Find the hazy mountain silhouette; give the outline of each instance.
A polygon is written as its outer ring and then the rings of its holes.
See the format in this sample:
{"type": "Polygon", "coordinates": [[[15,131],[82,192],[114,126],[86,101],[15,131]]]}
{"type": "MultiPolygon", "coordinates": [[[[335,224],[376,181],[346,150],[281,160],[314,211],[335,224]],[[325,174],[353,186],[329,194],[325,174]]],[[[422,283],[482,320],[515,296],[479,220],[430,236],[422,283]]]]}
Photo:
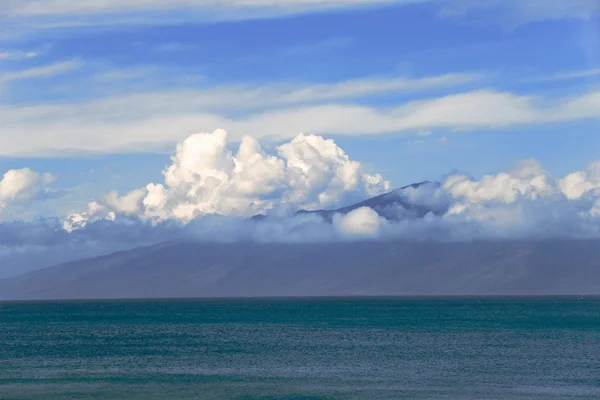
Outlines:
{"type": "MultiPolygon", "coordinates": [[[[291,244],[243,242],[227,243],[171,242],[67,263],[0,281],[0,299],[69,299],[298,296],[465,295],[535,295],[600,294],[600,240],[561,240],[519,241],[497,240],[472,242],[367,241],[312,244],[302,243],[291,244]]],[[[317,214],[330,222],[335,214],[345,214],[364,206],[371,207],[387,219],[420,218],[430,212],[442,212],[425,206],[416,206],[408,200],[405,190],[435,183],[421,182],[345,207],[333,210],[299,211],[298,214],[317,214]]],[[[255,216],[258,221],[269,217],[255,216]]]]}
{"type": "Polygon", "coordinates": [[[64,264],[6,280],[0,281],[0,298],[5,299],[169,298],[194,297],[406,295],[559,295],[600,294],[600,241],[547,240],[543,241],[493,241],[462,243],[416,242],[369,242],[306,244],[264,244],[244,242],[221,244],[199,243],[167,243],[64,264]]]}

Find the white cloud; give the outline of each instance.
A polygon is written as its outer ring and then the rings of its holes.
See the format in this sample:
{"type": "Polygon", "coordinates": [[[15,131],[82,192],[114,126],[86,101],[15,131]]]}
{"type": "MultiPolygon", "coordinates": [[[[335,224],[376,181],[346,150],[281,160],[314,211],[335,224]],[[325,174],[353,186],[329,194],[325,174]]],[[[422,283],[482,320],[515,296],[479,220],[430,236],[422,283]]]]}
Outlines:
{"type": "MultiPolygon", "coordinates": [[[[427,184],[394,192],[406,204],[426,207],[433,211],[421,218],[400,211],[401,220],[383,220],[372,208],[362,207],[344,215],[335,215],[331,225],[316,215],[281,216],[260,221],[224,216],[197,215],[192,221],[179,219],[186,213],[176,215],[174,210],[181,206],[180,211],[190,211],[202,204],[219,210],[221,200],[229,201],[231,192],[238,199],[281,202],[289,193],[289,186],[277,191],[278,177],[265,171],[264,166],[273,167],[286,158],[265,155],[251,138],[235,154],[225,149],[223,131],[196,137],[187,143],[182,143],[164,176],[175,186],[163,185],[164,193],[153,188],[131,191],[123,196],[113,193],[93,204],[88,214],[70,216],[62,226],[58,220],[27,222],[0,223],[0,260],[34,260],[41,265],[50,259],[52,263],[158,242],[188,239],[218,242],[244,240],[267,242],[316,242],[375,239],[387,240],[394,239],[457,241],[499,239],[600,238],[600,161],[593,163],[585,171],[576,171],[562,178],[553,178],[536,160],[524,160],[508,171],[487,175],[477,179],[461,175],[448,176],[439,184],[427,184]],[[161,221],[144,219],[148,209],[165,212],[171,219],[161,221]],[[229,191],[224,191],[216,180],[222,178],[230,182],[229,191]],[[217,197],[201,190],[216,187],[217,197]],[[25,258],[11,258],[15,252],[25,252],[25,258]],[[235,181],[246,168],[251,170],[239,181],[235,181]],[[238,182],[248,183],[246,187],[237,187],[238,182]]],[[[343,166],[352,162],[341,157],[335,145],[314,137],[319,155],[302,156],[305,161],[318,169],[328,165],[338,165],[336,174],[345,175],[343,166]]],[[[4,193],[25,193],[24,198],[33,198],[35,191],[29,191],[30,184],[15,185],[10,183],[2,189],[4,193]]],[[[307,177],[299,160],[297,166],[284,168],[300,177],[307,177]]],[[[320,187],[329,188],[336,180],[331,173],[328,182],[320,187]]],[[[296,150],[300,153],[307,153],[304,143],[296,150]]],[[[309,197],[316,200],[321,190],[316,190],[309,197]]],[[[286,176],[284,181],[292,185],[293,179],[286,176]]],[[[30,182],[36,179],[24,178],[23,182],[30,182]]],[[[31,173],[20,173],[26,178],[31,173]]]]}
{"type": "Polygon", "coordinates": [[[0,73],[0,83],[10,81],[39,78],[52,76],[69,72],[80,67],[82,63],[73,60],[46,65],[15,71],[7,71],[0,73]]]}
{"type": "Polygon", "coordinates": [[[92,0],[80,1],[58,0],[3,0],[0,4],[0,17],[15,24],[24,25],[28,28],[76,27],[85,25],[158,23],[162,24],[186,21],[202,22],[220,20],[238,20],[271,17],[280,17],[290,15],[339,9],[380,6],[388,4],[410,4],[428,0],[287,0],[283,1],[273,0],[230,0],[226,2],[218,0],[174,0],[166,2],[161,0],[141,0],[126,2],[115,0],[92,0]]]}
{"type": "MultiPolygon", "coordinates": [[[[171,144],[186,137],[190,132],[212,130],[216,126],[226,126],[239,139],[244,132],[262,132],[263,128],[254,122],[254,118],[271,114],[271,120],[278,116],[268,111],[296,105],[320,104],[336,100],[346,101],[368,95],[394,92],[399,93],[459,85],[472,82],[480,78],[478,74],[448,74],[414,79],[402,78],[375,78],[346,81],[332,84],[274,85],[259,87],[234,86],[189,90],[127,94],[113,97],[107,97],[87,102],[0,107],[0,154],[48,152],[67,148],[94,151],[115,151],[171,144]],[[83,126],[87,135],[81,135],[83,126]]],[[[293,137],[297,132],[310,130],[291,127],[291,133],[285,133],[286,125],[269,127],[283,132],[265,132],[264,136],[293,137]]],[[[107,80],[115,76],[105,76],[100,84],[105,85],[107,80]]]]}
{"type": "Polygon", "coordinates": [[[518,163],[511,171],[485,176],[476,181],[464,175],[453,175],[446,178],[432,195],[430,186],[414,189],[413,198],[416,194],[429,199],[437,198],[438,208],[447,210],[435,216],[432,215],[420,221],[391,225],[389,235],[404,234],[433,235],[439,237],[468,239],[497,237],[510,238],[571,237],[600,237],[600,231],[600,181],[598,177],[598,163],[592,164],[587,171],[572,173],[561,179],[555,179],[535,160],[525,160],[518,163]]]}
{"type": "Polygon", "coordinates": [[[19,60],[33,58],[39,56],[39,53],[35,51],[4,51],[0,50],[0,60],[19,60]]]}
{"type": "MultiPolygon", "coordinates": [[[[181,223],[187,233],[201,240],[234,240],[247,239],[263,241],[310,241],[380,239],[463,240],[505,238],[512,239],[535,239],[552,237],[569,238],[600,238],[600,182],[597,161],[585,171],[574,172],[561,179],[554,178],[535,160],[522,160],[511,170],[475,179],[462,175],[450,175],[439,184],[427,184],[394,192],[402,201],[396,204],[399,212],[387,214],[399,216],[400,220],[384,220],[373,208],[361,207],[345,215],[334,215],[331,225],[316,215],[286,215],[261,221],[252,221],[225,216],[220,219],[211,219],[201,212],[193,213],[201,206],[210,212],[231,212],[232,198],[238,205],[272,201],[281,204],[289,197],[290,187],[273,191],[273,186],[263,185],[263,180],[268,183],[273,180],[260,174],[254,180],[244,176],[243,182],[248,182],[252,196],[236,197],[240,190],[231,184],[225,192],[214,179],[223,171],[208,167],[199,156],[200,152],[180,164],[174,156],[174,165],[188,165],[190,169],[177,174],[177,186],[162,187],[159,197],[149,189],[139,208],[128,206],[140,203],[138,192],[134,191],[121,197],[109,196],[94,204],[96,210],[85,216],[82,233],[86,232],[85,224],[104,218],[108,210],[135,210],[135,218],[147,219],[151,211],[162,210],[168,220],[156,221],[159,227],[170,221],[181,223]],[[407,212],[406,204],[411,206],[431,210],[422,218],[407,212]],[[219,203],[224,197],[230,203],[224,209],[219,203]],[[207,185],[201,183],[202,176],[206,176],[207,185]],[[196,165],[192,160],[199,161],[203,166],[196,165]],[[206,175],[195,171],[210,171],[206,175]]],[[[220,151],[210,152],[209,166],[220,165],[224,168],[231,168],[231,162],[238,167],[237,155],[220,151]]],[[[218,131],[213,138],[205,137],[204,150],[221,147],[218,131]]],[[[116,212],[117,217],[107,217],[120,227],[125,212],[116,212]]],[[[314,192],[309,198],[316,199],[322,198],[309,188],[302,193],[314,192]]],[[[262,155],[255,149],[249,153],[261,160],[262,155]]],[[[294,179],[286,176],[285,180],[292,186],[294,179]]],[[[362,198],[369,196],[363,188],[362,198]]],[[[315,160],[312,165],[318,167],[319,161],[315,160]]],[[[179,229],[170,224],[168,229],[179,229]]],[[[235,182],[235,176],[227,178],[235,182]]],[[[329,178],[329,186],[335,179],[329,178]]]]}
{"type": "Polygon", "coordinates": [[[534,200],[545,195],[552,194],[553,187],[550,176],[536,160],[526,160],[521,162],[510,172],[484,176],[480,181],[473,181],[463,175],[455,175],[447,178],[442,187],[450,193],[453,198],[472,204],[476,204],[485,202],[514,203],[519,197],[534,200]]]}
{"type": "Polygon", "coordinates": [[[565,19],[588,19],[600,12],[600,3],[596,0],[512,0],[452,0],[454,1],[441,2],[440,15],[447,17],[467,17],[476,18],[481,17],[500,22],[511,27],[535,21],[565,19]]]}
{"type": "Polygon", "coordinates": [[[593,191],[597,191],[600,195],[600,161],[592,163],[585,171],[579,171],[568,174],[558,182],[560,190],[570,199],[573,200],[579,199],[593,191]]]}
{"type": "MultiPolygon", "coordinates": [[[[278,156],[267,154],[256,140],[249,136],[244,136],[236,154],[228,149],[227,134],[222,129],[209,133],[201,133],[192,135],[178,145],[171,164],[164,172],[164,184],[149,183],[145,188],[137,189],[121,196],[115,191],[90,204],[87,216],[104,218],[109,213],[138,216],[143,219],[190,221],[198,216],[215,214],[246,217],[265,212],[284,212],[288,210],[324,208],[390,191],[390,184],[380,176],[366,173],[360,163],[353,161],[332,141],[318,136],[302,134],[277,148],[278,156]]],[[[69,218],[69,230],[87,218],[76,215],[69,218]]]]}
{"type": "Polygon", "coordinates": [[[380,231],[382,226],[385,222],[385,220],[379,216],[379,214],[369,207],[362,207],[352,211],[345,215],[336,215],[333,221],[334,226],[344,235],[352,237],[375,237],[380,231]]]}
{"type": "Polygon", "coordinates": [[[333,141],[316,136],[302,134],[277,148],[277,156],[267,154],[255,139],[245,135],[236,153],[229,150],[225,131],[218,130],[210,134],[195,134],[180,143],[170,165],[164,170],[165,183],[153,183],[122,195],[112,192],[90,204],[90,209],[84,214],[71,216],[66,227],[70,231],[100,219],[118,220],[123,215],[154,222],[171,221],[194,225],[204,239],[207,232],[200,221],[207,215],[227,215],[211,232],[224,231],[223,235],[232,238],[246,237],[261,240],[329,240],[371,238],[375,237],[456,240],[479,238],[600,237],[600,162],[593,163],[587,170],[574,172],[560,179],[555,178],[534,159],[520,161],[512,170],[474,179],[464,175],[449,175],[441,183],[409,187],[395,194],[403,199],[396,205],[386,205],[386,215],[400,216],[400,221],[385,221],[372,208],[363,207],[345,215],[335,215],[331,226],[316,216],[308,216],[306,220],[288,216],[296,209],[319,209],[351,204],[390,190],[389,184],[380,176],[366,173],[360,164],[351,160],[333,141]],[[244,218],[261,213],[268,213],[279,217],[264,223],[244,227],[243,236],[231,232],[238,230],[244,218]],[[419,218],[408,209],[429,210],[425,218],[419,218]],[[390,207],[398,207],[398,212],[388,212],[390,207]]]}
{"type": "Polygon", "coordinates": [[[374,107],[343,102],[322,102],[321,98],[336,99],[343,95],[352,96],[347,89],[339,90],[346,84],[341,84],[325,95],[319,90],[298,91],[267,88],[252,90],[231,88],[161,93],[136,94],[98,100],[86,103],[24,106],[7,106],[0,108],[0,154],[9,155],[50,154],[68,149],[99,152],[155,150],[183,139],[195,131],[209,131],[218,126],[228,129],[234,140],[239,140],[246,132],[254,132],[256,137],[278,140],[294,137],[299,132],[339,135],[359,135],[410,132],[439,128],[462,130],[503,128],[518,125],[553,123],[596,118],[600,117],[600,92],[590,92],[554,100],[491,90],[478,90],[411,102],[391,107],[374,107]]]}
{"type": "Polygon", "coordinates": [[[15,169],[7,171],[0,180],[0,210],[8,204],[20,202],[27,202],[32,200],[43,191],[45,187],[53,181],[53,176],[47,173],[41,174],[28,168],[22,169],[15,169]]]}
{"type": "Polygon", "coordinates": [[[534,21],[569,18],[574,19],[587,19],[600,11],[597,0],[454,0],[313,0],[230,0],[226,2],[215,0],[174,0],[167,2],[159,0],[141,0],[126,2],[115,0],[93,0],[81,1],[59,0],[4,0],[0,5],[0,16],[10,22],[24,24],[31,28],[45,28],[102,24],[170,23],[182,21],[199,21],[234,20],[285,16],[304,13],[340,9],[421,3],[433,3],[441,16],[462,17],[476,17],[483,13],[490,19],[512,26],[534,21]]]}
{"type": "Polygon", "coordinates": [[[600,76],[600,68],[593,68],[595,69],[590,69],[570,72],[558,73],[550,75],[527,79],[527,81],[542,82],[562,81],[589,78],[600,76]]]}
{"type": "Polygon", "coordinates": [[[340,99],[341,98],[353,98],[377,94],[395,92],[407,92],[420,91],[429,88],[436,88],[453,86],[470,83],[482,78],[482,74],[446,74],[444,75],[414,79],[410,79],[401,77],[395,78],[375,78],[352,80],[344,82],[331,84],[318,84],[308,85],[304,88],[292,90],[283,94],[279,100],[285,103],[295,103],[307,101],[340,99]]]}
{"type": "Polygon", "coordinates": [[[93,14],[123,14],[135,11],[167,11],[171,9],[197,10],[216,9],[258,9],[269,8],[279,10],[283,13],[290,12],[348,7],[366,5],[392,3],[408,3],[412,1],[408,0],[287,0],[283,2],[275,0],[231,0],[224,4],[218,0],[173,0],[166,2],[159,0],[140,0],[133,2],[124,2],[116,0],[90,0],[83,2],[73,2],[66,0],[5,0],[0,8],[2,14],[12,16],[80,15],[93,14]]]}

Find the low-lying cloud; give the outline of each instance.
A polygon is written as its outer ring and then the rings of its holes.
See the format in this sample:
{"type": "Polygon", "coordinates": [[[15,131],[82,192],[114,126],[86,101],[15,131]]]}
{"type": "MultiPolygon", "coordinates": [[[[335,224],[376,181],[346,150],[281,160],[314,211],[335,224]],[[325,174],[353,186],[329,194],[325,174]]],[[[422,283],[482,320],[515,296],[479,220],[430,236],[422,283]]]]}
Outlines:
{"type": "MultiPolygon", "coordinates": [[[[381,175],[368,173],[359,162],[354,161],[332,141],[318,136],[301,134],[269,153],[253,138],[245,136],[236,152],[229,149],[226,131],[192,135],[178,145],[170,165],[163,171],[164,181],[147,185],[126,193],[111,192],[90,203],[88,210],[70,215],[65,220],[51,219],[0,224],[0,260],[10,260],[12,267],[43,259],[39,254],[52,253],[45,261],[61,261],[165,241],[190,240],[208,241],[315,242],[367,240],[429,240],[452,241],[497,239],[600,238],[600,161],[560,178],[553,177],[537,160],[523,160],[508,171],[487,175],[477,179],[461,174],[450,175],[436,183],[423,183],[390,192],[390,184],[381,175]],[[298,210],[336,209],[383,193],[387,194],[344,212],[297,213],[298,210]],[[250,218],[259,214],[265,217],[250,218]]],[[[0,182],[0,204],[33,199],[51,183],[52,176],[25,169],[9,171],[0,182]]]]}
{"type": "Polygon", "coordinates": [[[482,237],[497,238],[592,237],[600,236],[600,162],[593,163],[586,169],[556,179],[535,159],[519,161],[510,171],[487,175],[477,179],[461,174],[448,175],[438,183],[421,184],[394,191],[382,198],[330,218],[322,218],[324,214],[296,214],[298,210],[334,209],[352,204],[390,191],[390,184],[381,175],[368,173],[360,163],[352,160],[335,142],[318,136],[302,134],[275,149],[276,156],[266,152],[254,138],[245,135],[236,153],[229,149],[225,130],[192,135],[178,145],[171,164],[163,171],[164,183],[152,183],[124,194],[112,192],[90,203],[88,211],[72,214],[64,223],[64,230],[75,231],[94,221],[113,225],[123,218],[159,228],[167,223],[186,227],[186,232],[202,238],[204,229],[211,232],[208,238],[288,241],[292,240],[349,240],[371,238],[393,238],[463,240],[482,237]],[[259,214],[270,218],[248,219],[259,214]]]}

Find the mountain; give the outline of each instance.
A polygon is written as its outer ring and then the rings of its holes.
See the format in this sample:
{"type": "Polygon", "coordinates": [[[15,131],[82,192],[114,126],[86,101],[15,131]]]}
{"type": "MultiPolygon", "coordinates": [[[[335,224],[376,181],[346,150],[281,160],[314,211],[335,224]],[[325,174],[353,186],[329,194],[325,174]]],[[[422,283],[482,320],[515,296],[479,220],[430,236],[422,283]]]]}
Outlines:
{"type": "Polygon", "coordinates": [[[559,295],[600,294],[600,241],[545,240],[541,241],[487,241],[463,243],[370,241],[347,243],[299,244],[253,243],[245,242],[216,244],[191,242],[162,244],[69,263],[0,281],[0,298],[4,300],[45,299],[156,298],[306,296],[476,295],[559,295]]]}
{"type": "MultiPolygon", "coordinates": [[[[422,205],[418,205],[408,200],[405,191],[410,188],[415,189],[428,185],[439,185],[428,181],[424,181],[399,188],[387,193],[347,206],[335,209],[327,210],[314,210],[310,211],[304,210],[300,210],[295,213],[298,215],[312,214],[321,216],[324,220],[331,222],[335,214],[345,214],[362,207],[369,207],[376,211],[382,217],[392,220],[409,217],[416,218],[421,218],[430,212],[437,213],[438,211],[422,205]]],[[[265,220],[270,217],[260,214],[250,218],[257,221],[265,220]]]]}

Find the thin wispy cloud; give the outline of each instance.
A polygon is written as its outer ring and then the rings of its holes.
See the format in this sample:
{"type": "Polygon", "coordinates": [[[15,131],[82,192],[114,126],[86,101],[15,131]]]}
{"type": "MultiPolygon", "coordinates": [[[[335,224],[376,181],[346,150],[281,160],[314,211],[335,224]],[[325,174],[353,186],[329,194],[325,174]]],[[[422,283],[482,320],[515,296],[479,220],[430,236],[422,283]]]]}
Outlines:
{"type": "Polygon", "coordinates": [[[158,52],[172,53],[173,52],[185,52],[194,50],[198,49],[198,45],[189,43],[175,42],[167,42],[165,43],[161,43],[155,46],[154,50],[158,52]]]}
{"type": "Polygon", "coordinates": [[[6,51],[0,50],[0,61],[5,60],[20,60],[34,58],[40,56],[39,52],[33,51],[6,51]]]}
{"type": "Polygon", "coordinates": [[[98,0],[78,2],[59,0],[4,0],[0,6],[0,16],[14,24],[35,28],[55,28],[74,27],[87,25],[169,23],[177,21],[196,21],[238,20],[271,17],[279,17],[310,12],[367,7],[374,7],[393,4],[410,4],[419,3],[427,0],[290,0],[283,1],[273,0],[235,0],[224,2],[217,0],[175,0],[167,2],[160,0],[144,0],[132,2],[124,2],[116,0],[98,0]]]}
{"type": "Polygon", "coordinates": [[[25,69],[0,72],[0,82],[4,82],[28,79],[42,78],[67,73],[81,67],[82,63],[76,60],[71,60],[67,61],[59,62],[52,64],[39,66],[25,69]]]}
{"type": "Polygon", "coordinates": [[[279,56],[290,57],[299,57],[317,54],[322,52],[326,52],[349,47],[354,43],[354,39],[350,37],[342,37],[338,38],[333,38],[325,40],[312,44],[291,46],[279,51],[279,56]]]}
{"type": "Polygon", "coordinates": [[[52,28],[79,27],[87,25],[124,24],[156,24],[186,21],[203,22],[229,20],[239,20],[272,17],[280,17],[311,12],[371,7],[409,5],[423,3],[433,3],[440,17],[462,18],[467,17],[514,26],[538,20],[577,19],[586,19],[600,13],[600,6],[596,0],[490,0],[341,0],[233,0],[225,2],[214,0],[175,0],[167,2],[160,0],[143,0],[132,2],[113,0],[68,1],[61,0],[4,0],[0,5],[0,17],[12,24],[28,26],[30,28],[52,28]]]}
{"type": "Polygon", "coordinates": [[[313,105],[273,106],[290,95],[265,91],[239,93],[215,90],[211,93],[177,92],[151,95],[145,94],[106,99],[89,103],[0,108],[0,118],[4,122],[0,136],[0,152],[7,155],[51,152],[66,148],[104,152],[150,150],[183,138],[193,131],[209,131],[221,126],[230,131],[234,140],[249,132],[254,132],[257,137],[267,137],[276,141],[296,136],[300,132],[356,136],[374,134],[408,133],[438,128],[456,130],[493,129],[600,118],[600,92],[587,92],[553,100],[492,90],[477,90],[389,106],[380,107],[334,102],[313,105]],[[271,106],[265,106],[262,111],[233,116],[226,110],[236,98],[238,106],[243,108],[246,101],[258,101],[262,98],[270,98],[271,106]]]}
{"type": "Polygon", "coordinates": [[[134,2],[123,2],[116,0],[99,0],[80,2],[74,2],[59,0],[6,0],[0,9],[4,15],[13,16],[46,15],[61,15],[68,14],[79,15],[92,14],[125,13],[137,10],[148,11],[164,11],[172,8],[195,9],[220,8],[259,8],[272,7],[284,10],[288,9],[297,11],[311,9],[348,7],[375,3],[395,3],[409,2],[405,0],[351,0],[347,1],[337,0],[288,0],[284,2],[273,0],[235,0],[229,1],[225,4],[217,0],[174,0],[166,3],[160,0],[142,0],[134,2]]]}
{"type": "MultiPolygon", "coordinates": [[[[261,86],[226,86],[149,92],[127,93],[85,101],[65,101],[60,104],[42,104],[16,107],[7,104],[0,111],[4,124],[0,129],[0,133],[8,133],[4,145],[13,144],[3,148],[4,154],[24,152],[12,146],[21,141],[13,136],[18,132],[24,133],[40,122],[47,127],[43,130],[57,139],[50,147],[62,153],[65,148],[84,150],[100,150],[91,135],[97,129],[105,130],[101,137],[106,138],[124,129],[130,132],[121,137],[133,147],[139,138],[139,148],[170,143],[173,139],[165,141],[166,137],[179,138],[181,134],[196,129],[212,130],[220,126],[237,125],[243,131],[243,121],[254,124],[253,119],[264,114],[267,122],[278,118],[277,114],[282,107],[293,113],[293,106],[298,104],[297,113],[304,114],[303,108],[314,103],[319,109],[325,105],[338,101],[355,101],[363,97],[391,93],[411,93],[467,85],[483,79],[483,74],[456,74],[416,78],[393,77],[388,79],[380,77],[360,79],[327,84],[276,84],[261,86]],[[72,141],[76,124],[86,129],[87,133],[75,141],[88,140],[91,145],[82,147],[72,141]],[[175,124],[162,133],[154,132],[157,127],[170,120],[175,124]],[[146,133],[141,131],[147,124],[149,129],[146,133]]],[[[146,76],[142,69],[108,71],[93,76],[99,86],[104,87],[109,83],[129,81],[139,75],[146,76]]],[[[60,64],[13,73],[9,78],[14,80],[61,72],[78,65],[72,63],[60,64]]],[[[38,151],[30,142],[26,147],[30,154],[38,151]]],[[[93,91],[93,81],[88,81],[87,91],[93,91]]],[[[268,132],[275,127],[267,124],[268,132]]],[[[123,148],[121,143],[116,145],[115,149],[123,148]]],[[[32,133],[26,133],[25,137],[32,137],[32,133]]],[[[105,141],[98,136],[99,143],[105,141]]],[[[41,146],[48,149],[48,143],[41,146]]],[[[290,136],[282,133],[284,138],[290,136]]]]}
{"type": "Polygon", "coordinates": [[[559,73],[536,77],[530,78],[529,77],[528,81],[537,82],[542,82],[565,81],[576,80],[581,79],[592,78],[600,76],[600,68],[594,68],[585,70],[559,73]]]}
{"type": "Polygon", "coordinates": [[[455,0],[438,2],[441,6],[439,12],[440,17],[464,18],[468,17],[474,20],[482,20],[492,22],[498,22],[508,27],[513,28],[523,24],[535,21],[567,19],[588,19],[600,13],[600,3],[596,0],[520,0],[455,0]]]}

